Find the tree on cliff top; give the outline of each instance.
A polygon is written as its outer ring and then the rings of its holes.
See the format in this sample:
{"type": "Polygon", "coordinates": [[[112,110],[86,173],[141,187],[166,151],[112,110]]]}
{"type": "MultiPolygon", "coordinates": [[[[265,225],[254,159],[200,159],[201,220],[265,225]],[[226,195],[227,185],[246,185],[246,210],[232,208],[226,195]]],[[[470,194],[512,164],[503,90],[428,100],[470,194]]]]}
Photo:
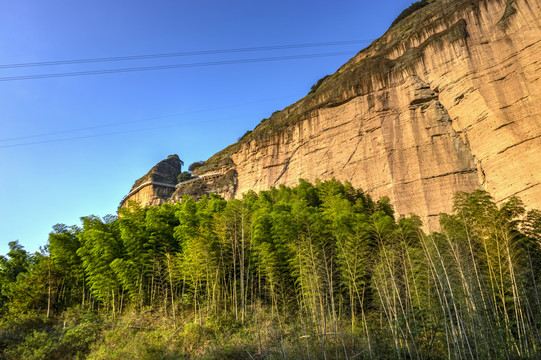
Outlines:
{"type": "Polygon", "coordinates": [[[193,163],[188,167],[188,170],[191,172],[200,167],[204,164],[204,161],[197,161],[193,163]]]}

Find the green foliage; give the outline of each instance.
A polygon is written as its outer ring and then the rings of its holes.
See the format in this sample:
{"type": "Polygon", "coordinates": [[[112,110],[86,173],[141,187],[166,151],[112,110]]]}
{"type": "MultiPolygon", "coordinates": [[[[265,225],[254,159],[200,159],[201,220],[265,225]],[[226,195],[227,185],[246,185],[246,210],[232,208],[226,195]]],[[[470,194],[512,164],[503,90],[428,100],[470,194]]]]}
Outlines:
{"type": "Polygon", "coordinates": [[[190,172],[191,172],[200,167],[204,165],[205,162],[203,161],[197,161],[189,165],[188,170],[190,172]]]}
{"type": "Polygon", "coordinates": [[[182,172],[177,176],[177,183],[179,183],[187,181],[192,179],[192,176],[190,172],[186,171],[182,172]]]}
{"type": "Polygon", "coordinates": [[[142,329],[134,328],[126,323],[118,325],[113,322],[113,327],[104,332],[97,343],[93,346],[90,353],[86,359],[89,360],[117,360],[130,359],[153,360],[182,359],[179,353],[175,356],[171,356],[169,351],[164,344],[165,340],[164,335],[164,329],[142,329]]]}
{"type": "Polygon", "coordinates": [[[79,237],[81,229],[75,226],[69,227],[63,224],[58,224],[53,227],[53,231],[49,235],[49,243],[47,249],[50,255],[50,259],[44,259],[47,269],[42,270],[47,272],[50,287],[54,296],[51,297],[50,311],[59,312],[68,307],[78,304],[82,301],[82,294],[77,290],[85,286],[85,277],[83,263],[76,251],[82,246],[79,237]]]}
{"type": "Polygon", "coordinates": [[[8,244],[9,248],[9,252],[7,254],[8,258],[2,257],[0,259],[0,265],[3,273],[1,273],[3,282],[12,282],[16,281],[18,275],[27,271],[28,271],[29,263],[30,256],[18,242],[19,241],[13,241],[8,244]]]}
{"type": "Polygon", "coordinates": [[[392,22],[391,26],[395,25],[396,24],[408,16],[412,14],[418,10],[428,5],[430,3],[426,0],[420,0],[422,1],[417,1],[413,3],[407,8],[401,12],[397,18],[392,22]]]}
{"type": "Polygon", "coordinates": [[[453,214],[441,214],[441,233],[423,234],[420,218],[413,216],[396,220],[388,197],[376,201],[350,184],[331,180],[311,184],[301,179],[296,187],[281,186],[228,201],[214,194],[198,201],[186,196],[181,203],[145,208],[135,206],[120,209],[120,217],[83,217],[81,227],[54,226],[47,245],[40,253],[30,254],[14,241],[8,254],[0,260],[1,295],[0,358],[19,359],[87,358],[91,359],[262,358],[416,358],[420,359],[467,358],[539,358],[541,311],[539,283],[541,272],[541,213],[535,209],[527,212],[518,197],[499,204],[485,191],[456,194],[453,214]]]}
{"type": "Polygon", "coordinates": [[[2,356],[7,360],[25,359],[40,360],[83,359],[88,352],[91,344],[97,340],[99,330],[98,323],[100,319],[93,314],[74,307],[64,313],[64,318],[62,322],[44,321],[41,317],[25,316],[7,320],[0,325],[0,331],[1,337],[0,348],[7,347],[2,356]],[[5,344],[6,338],[10,338],[9,343],[5,344]]]}
{"type": "Polygon", "coordinates": [[[10,302],[13,292],[11,291],[12,285],[16,282],[19,275],[27,272],[30,265],[30,256],[16,240],[8,243],[9,251],[6,256],[8,257],[0,256],[0,312],[5,311],[6,303],[10,302]]]}
{"type": "Polygon", "coordinates": [[[113,313],[117,307],[121,291],[117,277],[111,265],[115,259],[122,255],[123,248],[118,229],[118,222],[108,223],[107,220],[103,221],[97,217],[92,216],[90,217],[82,218],[83,224],[83,230],[79,236],[82,246],[77,250],[77,254],[82,260],[83,265],[85,269],[86,277],[93,295],[107,307],[112,309],[113,313]]]}
{"type": "Polygon", "coordinates": [[[332,75],[326,75],[320,79],[313,85],[311,87],[309,94],[313,93],[322,85],[325,80],[331,76],[332,75]]]}
{"type": "Polygon", "coordinates": [[[245,132],[244,135],[242,135],[239,139],[238,137],[238,141],[241,141],[242,140],[252,133],[252,130],[249,130],[245,132]]]}

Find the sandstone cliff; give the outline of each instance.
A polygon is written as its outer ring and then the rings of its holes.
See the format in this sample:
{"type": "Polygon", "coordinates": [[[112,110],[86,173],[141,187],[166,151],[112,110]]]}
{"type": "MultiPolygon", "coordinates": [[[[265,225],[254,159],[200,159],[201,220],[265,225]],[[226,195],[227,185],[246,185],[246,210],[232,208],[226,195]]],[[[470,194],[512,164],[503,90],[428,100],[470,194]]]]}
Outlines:
{"type": "Polygon", "coordinates": [[[127,205],[128,201],[132,200],[144,205],[154,206],[159,205],[165,202],[169,199],[176,189],[177,178],[181,171],[182,162],[177,155],[170,155],[168,158],[158,163],[145,175],[136,181],[127,196],[121,202],[120,206],[127,205]]]}
{"type": "Polygon", "coordinates": [[[203,195],[212,194],[219,194],[227,199],[232,199],[238,194],[237,189],[237,173],[235,169],[227,169],[224,173],[215,177],[211,177],[208,180],[204,177],[185,183],[179,184],[176,190],[167,201],[170,202],[176,202],[181,201],[184,195],[189,195],[199,200],[203,195]]]}
{"type": "Polygon", "coordinates": [[[418,213],[431,230],[437,227],[437,214],[451,211],[452,197],[457,192],[483,187],[501,201],[518,194],[529,206],[541,208],[541,165],[537,154],[541,149],[541,83],[541,0],[435,0],[392,26],[382,37],[360,52],[332,75],[325,78],[316,90],[259,125],[248,136],[212,157],[194,173],[203,174],[223,168],[234,170],[225,185],[205,185],[230,199],[250,190],[262,190],[281,184],[295,186],[299,178],[308,180],[336,178],[362,188],[376,198],[386,195],[390,198],[398,214],[418,213]]]}

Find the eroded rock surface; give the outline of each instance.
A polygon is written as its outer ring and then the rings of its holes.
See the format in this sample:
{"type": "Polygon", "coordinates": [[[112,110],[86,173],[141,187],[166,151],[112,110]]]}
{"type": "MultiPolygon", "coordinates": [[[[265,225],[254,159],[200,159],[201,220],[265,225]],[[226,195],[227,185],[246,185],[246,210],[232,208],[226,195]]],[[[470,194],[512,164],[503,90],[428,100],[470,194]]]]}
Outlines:
{"type": "MultiPolygon", "coordinates": [[[[214,187],[208,183],[203,191],[216,190],[227,198],[237,197],[249,190],[259,191],[281,184],[293,186],[302,178],[310,181],[336,178],[362,188],[374,197],[389,196],[398,214],[414,213],[421,216],[429,229],[437,229],[437,214],[451,211],[453,195],[458,191],[469,191],[481,187],[491,192],[499,202],[518,194],[528,206],[541,208],[541,163],[539,155],[541,148],[541,19],[541,0],[436,0],[394,25],[381,37],[322,82],[318,89],[259,125],[245,138],[210,158],[196,173],[201,174],[223,168],[233,170],[226,183],[214,187]]],[[[179,200],[180,192],[171,200],[179,200]]]]}
{"type": "Polygon", "coordinates": [[[166,159],[161,161],[157,164],[146,174],[135,182],[127,196],[122,201],[120,206],[124,206],[131,200],[135,201],[144,206],[153,206],[162,204],[169,199],[175,190],[175,185],[177,182],[177,178],[181,171],[182,162],[177,155],[171,155],[166,159]]]}
{"type": "Polygon", "coordinates": [[[221,176],[208,180],[204,178],[184,184],[179,184],[177,189],[168,200],[168,202],[178,202],[182,200],[183,196],[188,195],[198,200],[202,198],[202,196],[209,194],[219,194],[226,199],[233,199],[237,193],[237,173],[235,169],[230,169],[221,176]]]}

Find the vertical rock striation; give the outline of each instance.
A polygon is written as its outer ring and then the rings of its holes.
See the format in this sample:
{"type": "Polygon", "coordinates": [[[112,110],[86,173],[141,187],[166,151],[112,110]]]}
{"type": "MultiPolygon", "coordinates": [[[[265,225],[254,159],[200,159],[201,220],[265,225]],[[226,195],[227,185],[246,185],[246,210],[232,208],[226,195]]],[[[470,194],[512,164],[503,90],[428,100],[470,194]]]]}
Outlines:
{"type": "Polygon", "coordinates": [[[316,90],[259,125],[245,138],[210,158],[196,173],[201,174],[223,168],[232,170],[228,183],[214,187],[228,198],[237,197],[249,190],[264,190],[280,184],[295,186],[300,178],[308,180],[336,178],[362,188],[375,197],[389,196],[398,214],[416,213],[423,218],[429,229],[437,229],[437,214],[451,211],[453,195],[458,191],[469,191],[481,187],[491,192],[499,202],[517,194],[531,207],[541,207],[541,162],[538,154],[541,149],[541,57],[541,0],[435,0],[392,26],[382,37],[360,52],[331,76],[324,79],[316,90]]]}

